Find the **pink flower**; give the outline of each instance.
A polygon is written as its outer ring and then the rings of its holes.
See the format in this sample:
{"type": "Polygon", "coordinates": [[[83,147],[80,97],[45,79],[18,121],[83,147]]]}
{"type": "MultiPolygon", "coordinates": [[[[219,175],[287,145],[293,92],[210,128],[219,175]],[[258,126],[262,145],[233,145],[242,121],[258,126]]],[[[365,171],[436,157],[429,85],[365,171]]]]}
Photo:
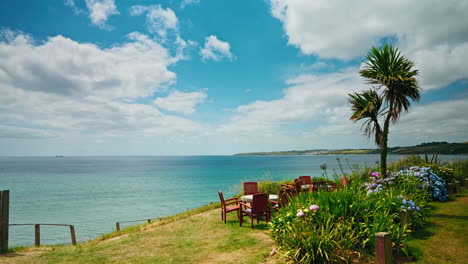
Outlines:
{"type": "Polygon", "coordinates": [[[311,205],[309,209],[312,211],[317,211],[319,208],[319,206],[317,205],[311,205]]]}

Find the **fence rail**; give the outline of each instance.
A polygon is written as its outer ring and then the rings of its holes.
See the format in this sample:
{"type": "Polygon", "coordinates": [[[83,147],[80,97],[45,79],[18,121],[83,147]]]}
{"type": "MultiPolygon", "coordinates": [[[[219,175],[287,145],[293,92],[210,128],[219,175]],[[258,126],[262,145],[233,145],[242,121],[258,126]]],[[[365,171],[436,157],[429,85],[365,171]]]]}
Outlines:
{"type": "Polygon", "coordinates": [[[147,221],[147,223],[151,223],[152,220],[160,220],[164,218],[147,218],[147,219],[131,220],[126,221],[122,221],[116,222],[116,230],[119,231],[120,231],[120,225],[121,223],[138,222],[147,221]]]}
{"type": "Polygon", "coordinates": [[[70,228],[70,232],[72,245],[76,245],[76,237],[75,230],[73,225],[63,224],[9,224],[9,226],[35,226],[35,246],[40,246],[40,227],[41,225],[52,226],[67,226],[70,228]]]}

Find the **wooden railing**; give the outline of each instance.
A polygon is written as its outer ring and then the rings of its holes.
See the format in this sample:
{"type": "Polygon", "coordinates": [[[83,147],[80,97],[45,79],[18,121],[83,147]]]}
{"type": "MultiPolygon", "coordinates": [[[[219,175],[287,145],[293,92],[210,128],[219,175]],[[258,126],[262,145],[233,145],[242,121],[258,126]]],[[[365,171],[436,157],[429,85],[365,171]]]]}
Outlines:
{"type": "Polygon", "coordinates": [[[152,220],[160,220],[164,218],[150,218],[148,219],[132,220],[126,221],[122,221],[116,222],[116,230],[119,231],[120,231],[120,224],[123,223],[136,222],[147,221],[147,223],[151,223],[152,220]]]}
{"type": "Polygon", "coordinates": [[[75,230],[73,225],[61,224],[8,224],[11,226],[24,226],[28,225],[35,226],[35,246],[40,246],[40,227],[41,225],[54,226],[69,226],[70,230],[71,240],[72,245],[76,245],[76,237],[75,230]]]}

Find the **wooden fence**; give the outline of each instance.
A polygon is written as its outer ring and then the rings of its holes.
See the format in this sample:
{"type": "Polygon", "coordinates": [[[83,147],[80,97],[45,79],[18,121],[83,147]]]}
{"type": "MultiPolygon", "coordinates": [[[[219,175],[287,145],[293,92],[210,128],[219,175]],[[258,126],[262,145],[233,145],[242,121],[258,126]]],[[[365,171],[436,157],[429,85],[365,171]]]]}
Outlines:
{"type": "Polygon", "coordinates": [[[116,222],[116,230],[119,231],[120,231],[120,225],[121,223],[138,222],[147,221],[147,223],[152,223],[150,222],[154,219],[155,220],[160,220],[164,218],[148,218],[148,219],[132,220],[126,221],[122,221],[116,222]]]}
{"type": "Polygon", "coordinates": [[[40,246],[40,242],[41,238],[40,233],[40,227],[41,225],[52,226],[68,226],[70,229],[71,241],[72,245],[76,245],[76,237],[75,230],[73,225],[61,224],[10,224],[10,226],[24,226],[28,225],[36,227],[35,228],[35,246],[40,246]]]}

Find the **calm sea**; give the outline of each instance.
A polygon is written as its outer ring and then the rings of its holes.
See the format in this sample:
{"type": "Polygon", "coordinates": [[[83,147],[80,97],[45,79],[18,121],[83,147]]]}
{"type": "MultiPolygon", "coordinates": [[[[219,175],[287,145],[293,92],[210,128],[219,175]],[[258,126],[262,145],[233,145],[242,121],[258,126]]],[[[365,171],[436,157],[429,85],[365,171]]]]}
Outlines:
{"type": "MultiPolygon", "coordinates": [[[[345,171],[350,171],[348,164],[373,165],[380,159],[378,155],[326,155],[322,156],[186,156],[142,157],[0,157],[0,190],[10,190],[10,224],[50,223],[74,225],[78,241],[85,241],[115,230],[115,222],[158,217],[172,215],[210,203],[218,201],[217,190],[222,190],[227,197],[239,192],[242,181],[258,181],[265,178],[274,180],[291,179],[301,175],[322,176],[320,164],[327,163],[329,176],[335,170],[340,171],[336,158],[339,158],[345,171]]],[[[68,227],[41,226],[41,244],[70,243],[70,236],[68,227]]],[[[11,226],[10,231],[10,245],[32,245],[34,241],[34,226],[11,226]]],[[[441,156],[444,160],[467,159],[467,156],[441,156]]],[[[390,161],[398,159],[402,156],[389,156],[390,161]]]]}

